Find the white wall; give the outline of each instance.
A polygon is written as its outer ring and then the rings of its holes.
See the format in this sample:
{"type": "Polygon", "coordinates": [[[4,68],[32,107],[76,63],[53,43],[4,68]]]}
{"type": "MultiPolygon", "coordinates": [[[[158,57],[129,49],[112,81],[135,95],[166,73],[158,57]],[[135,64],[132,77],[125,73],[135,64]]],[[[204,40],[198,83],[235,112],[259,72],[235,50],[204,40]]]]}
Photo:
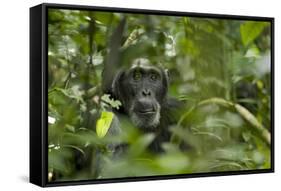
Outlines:
{"type": "MultiPolygon", "coordinates": [[[[0,190],[40,190],[40,188],[28,183],[28,156],[29,108],[28,95],[29,84],[29,7],[43,2],[36,0],[31,1],[17,0],[1,0],[0,17],[0,104],[0,190]]],[[[159,190],[223,190],[231,191],[246,190],[264,191],[270,189],[275,190],[280,189],[281,184],[280,147],[280,132],[281,118],[277,116],[280,114],[281,107],[280,99],[277,98],[281,96],[281,75],[278,74],[281,72],[280,60],[281,48],[280,36],[281,32],[281,14],[279,0],[196,0],[189,1],[185,0],[83,0],[60,0],[55,1],[47,0],[45,2],[92,5],[101,6],[126,7],[135,8],[197,12],[247,15],[276,17],[275,41],[276,47],[275,67],[276,81],[276,117],[275,133],[276,141],[276,173],[272,174],[245,175],[221,177],[198,178],[160,181],[149,181],[133,183],[120,183],[96,185],[59,187],[59,190],[97,190],[101,191],[105,190],[124,191],[159,190]]],[[[45,190],[58,190],[58,188],[48,188],[45,190]]]]}

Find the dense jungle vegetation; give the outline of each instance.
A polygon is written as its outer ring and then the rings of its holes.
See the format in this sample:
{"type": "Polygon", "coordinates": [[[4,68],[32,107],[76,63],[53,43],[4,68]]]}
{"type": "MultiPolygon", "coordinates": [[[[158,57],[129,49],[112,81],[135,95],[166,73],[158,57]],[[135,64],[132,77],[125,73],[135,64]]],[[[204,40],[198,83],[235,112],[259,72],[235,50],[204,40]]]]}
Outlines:
{"type": "MultiPolygon", "coordinates": [[[[153,15],[145,15],[141,14],[49,9],[48,17],[48,172],[49,181],[79,180],[175,174],[184,174],[208,172],[266,169],[271,167],[270,139],[271,135],[271,33],[270,22],[241,20],[153,15]],[[136,128],[123,124],[126,133],[120,137],[110,137],[104,132],[97,132],[97,122],[101,117],[102,112],[109,108],[117,108],[121,103],[102,93],[102,73],[105,62],[118,62],[128,66],[132,58],[144,57],[167,68],[170,76],[169,95],[182,101],[185,110],[179,114],[177,123],[169,128],[173,135],[171,140],[163,145],[165,152],[160,154],[151,153],[146,148],[153,139],[153,134],[143,134],[136,128]],[[106,144],[121,141],[129,145],[128,152],[120,158],[111,160],[111,153],[107,151],[106,144]],[[118,27],[122,21],[126,21],[122,34],[114,36],[118,27]],[[110,50],[116,48],[122,56],[110,54],[110,50]],[[183,150],[178,146],[183,142],[188,145],[188,149],[183,150]],[[115,44],[119,41],[123,44],[119,47],[115,44]],[[79,165],[86,164],[86,168],[79,165]]],[[[104,126],[110,126],[111,121],[104,117],[99,131],[103,131],[104,126]]]]}

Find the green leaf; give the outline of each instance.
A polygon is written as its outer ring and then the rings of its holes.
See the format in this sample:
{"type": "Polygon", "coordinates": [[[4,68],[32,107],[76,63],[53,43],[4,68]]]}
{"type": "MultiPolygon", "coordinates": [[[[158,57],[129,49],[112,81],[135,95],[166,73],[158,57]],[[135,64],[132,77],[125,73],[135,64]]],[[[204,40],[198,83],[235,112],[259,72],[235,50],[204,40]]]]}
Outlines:
{"type": "Polygon", "coordinates": [[[250,140],[252,135],[250,131],[244,131],[246,132],[242,132],[242,136],[245,141],[245,142],[249,142],[249,140],[250,140]]]}
{"type": "Polygon", "coordinates": [[[75,131],[75,127],[71,125],[67,124],[66,123],[65,127],[67,130],[74,133],[75,131]]]}
{"type": "Polygon", "coordinates": [[[155,137],[155,135],[153,134],[146,134],[144,135],[139,137],[135,139],[134,143],[133,143],[129,149],[129,152],[128,153],[133,157],[140,156],[144,151],[145,153],[146,149],[153,140],[155,137]]]}
{"type": "Polygon", "coordinates": [[[249,21],[245,21],[240,27],[240,32],[243,44],[246,46],[256,39],[260,34],[263,30],[267,24],[268,23],[263,22],[249,21]]]}
{"type": "Polygon", "coordinates": [[[120,101],[118,100],[111,99],[109,94],[104,94],[101,98],[101,100],[105,102],[106,103],[107,103],[113,108],[120,109],[118,108],[122,105],[120,101]]]}
{"type": "Polygon", "coordinates": [[[130,34],[125,42],[123,46],[123,48],[126,48],[131,45],[136,43],[136,42],[140,36],[144,33],[143,29],[139,28],[135,28],[130,34]]]}
{"type": "Polygon", "coordinates": [[[96,132],[98,137],[103,138],[107,133],[109,129],[113,119],[114,115],[112,112],[103,111],[100,118],[98,120],[96,124],[96,132]]]}
{"type": "Polygon", "coordinates": [[[260,56],[260,49],[259,51],[258,47],[254,46],[250,48],[249,48],[246,53],[245,56],[245,57],[250,58],[259,58],[260,56]]]}
{"type": "Polygon", "coordinates": [[[189,158],[188,160],[187,156],[180,152],[177,152],[177,153],[161,155],[156,159],[156,163],[162,171],[169,173],[180,173],[180,172],[188,167],[190,163],[189,158]]]}
{"type": "Polygon", "coordinates": [[[48,156],[48,167],[51,168],[58,170],[59,172],[68,173],[70,172],[70,168],[69,163],[64,162],[69,158],[71,157],[71,153],[70,150],[61,148],[57,149],[49,149],[48,156]]]}

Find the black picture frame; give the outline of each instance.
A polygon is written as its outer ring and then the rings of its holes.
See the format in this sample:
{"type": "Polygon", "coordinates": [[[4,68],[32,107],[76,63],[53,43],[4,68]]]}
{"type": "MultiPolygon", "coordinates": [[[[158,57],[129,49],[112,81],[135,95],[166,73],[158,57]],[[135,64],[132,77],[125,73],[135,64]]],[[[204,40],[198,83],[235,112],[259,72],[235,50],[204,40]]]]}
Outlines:
{"type": "Polygon", "coordinates": [[[197,13],[193,13],[173,11],[152,10],[102,7],[79,5],[51,4],[46,4],[44,3],[30,8],[30,182],[39,186],[44,187],[71,185],[77,185],[103,183],[124,182],[166,179],[186,178],[233,175],[245,174],[268,173],[274,172],[274,18],[268,17],[247,16],[197,13]],[[135,13],[161,15],[180,16],[186,16],[202,18],[218,18],[257,21],[265,21],[270,22],[271,26],[271,168],[269,169],[218,172],[198,173],[192,174],[139,177],[134,177],[110,179],[82,180],[78,181],[48,182],[48,149],[47,145],[48,141],[48,97],[47,92],[48,70],[48,56],[47,52],[48,48],[48,18],[47,16],[49,8],[77,10],[88,10],[127,13],[135,13]]]}

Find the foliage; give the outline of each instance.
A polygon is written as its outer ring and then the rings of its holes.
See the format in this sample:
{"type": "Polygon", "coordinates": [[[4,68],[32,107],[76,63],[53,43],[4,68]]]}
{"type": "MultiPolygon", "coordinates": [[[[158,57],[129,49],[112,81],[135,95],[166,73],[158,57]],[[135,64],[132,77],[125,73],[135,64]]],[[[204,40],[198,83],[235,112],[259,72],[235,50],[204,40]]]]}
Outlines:
{"type": "Polygon", "coordinates": [[[49,117],[48,136],[48,165],[50,181],[74,180],[156,175],[245,170],[270,168],[270,133],[271,129],[270,96],[271,89],[270,76],[270,25],[266,22],[185,17],[145,15],[50,9],[48,15],[48,113],[49,117]],[[110,99],[110,95],[102,94],[102,71],[106,63],[117,63],[121,66],[129,65],[132,58],[147,57],[154,63],[160,63],[169,70],[170,80],[169,95],[183,102],[185,110],[179,117],[179,121],[173,126],[169,127],[173,135],[170,141],[162,145],[165,152],[157,155],[150,152],[146,147],[154,140],[155,134],[143,134],[128,121],[121,119],[123,133],[119,136],[112,136],[108,133],[110,125],[115,118],[110,110],[114,108],[119,109],[121,101],[110,99]],[[128,143],[128,150],[124,156],[111,160],[112,153],[109,145],[114,142],[128,143]],[[88,165],[86,169],[81,167],[77,160],[77,154],[82,157],[81,161],[88,165]],[[182,142],[189,146],[185,149],[179,149],[182,142]],[[108,51],[117,47],[121,42],[121,48],[113,52],[108,51]],[[102,166],[96,161],[103,161],[102,166]],[[123,27],[120,23],[126,21],[123,27]],[[116,30],[123,31],[115,34],[116,30]]]}
{"type": "Polygon", "coordinates": [[[97,120],[96,127],[96,132],[98,137],[103,138],[107,133],[109,129],[113,119],[114,115],[112,112],[109,112],[103,111],[100,118],[97,120]]]}

